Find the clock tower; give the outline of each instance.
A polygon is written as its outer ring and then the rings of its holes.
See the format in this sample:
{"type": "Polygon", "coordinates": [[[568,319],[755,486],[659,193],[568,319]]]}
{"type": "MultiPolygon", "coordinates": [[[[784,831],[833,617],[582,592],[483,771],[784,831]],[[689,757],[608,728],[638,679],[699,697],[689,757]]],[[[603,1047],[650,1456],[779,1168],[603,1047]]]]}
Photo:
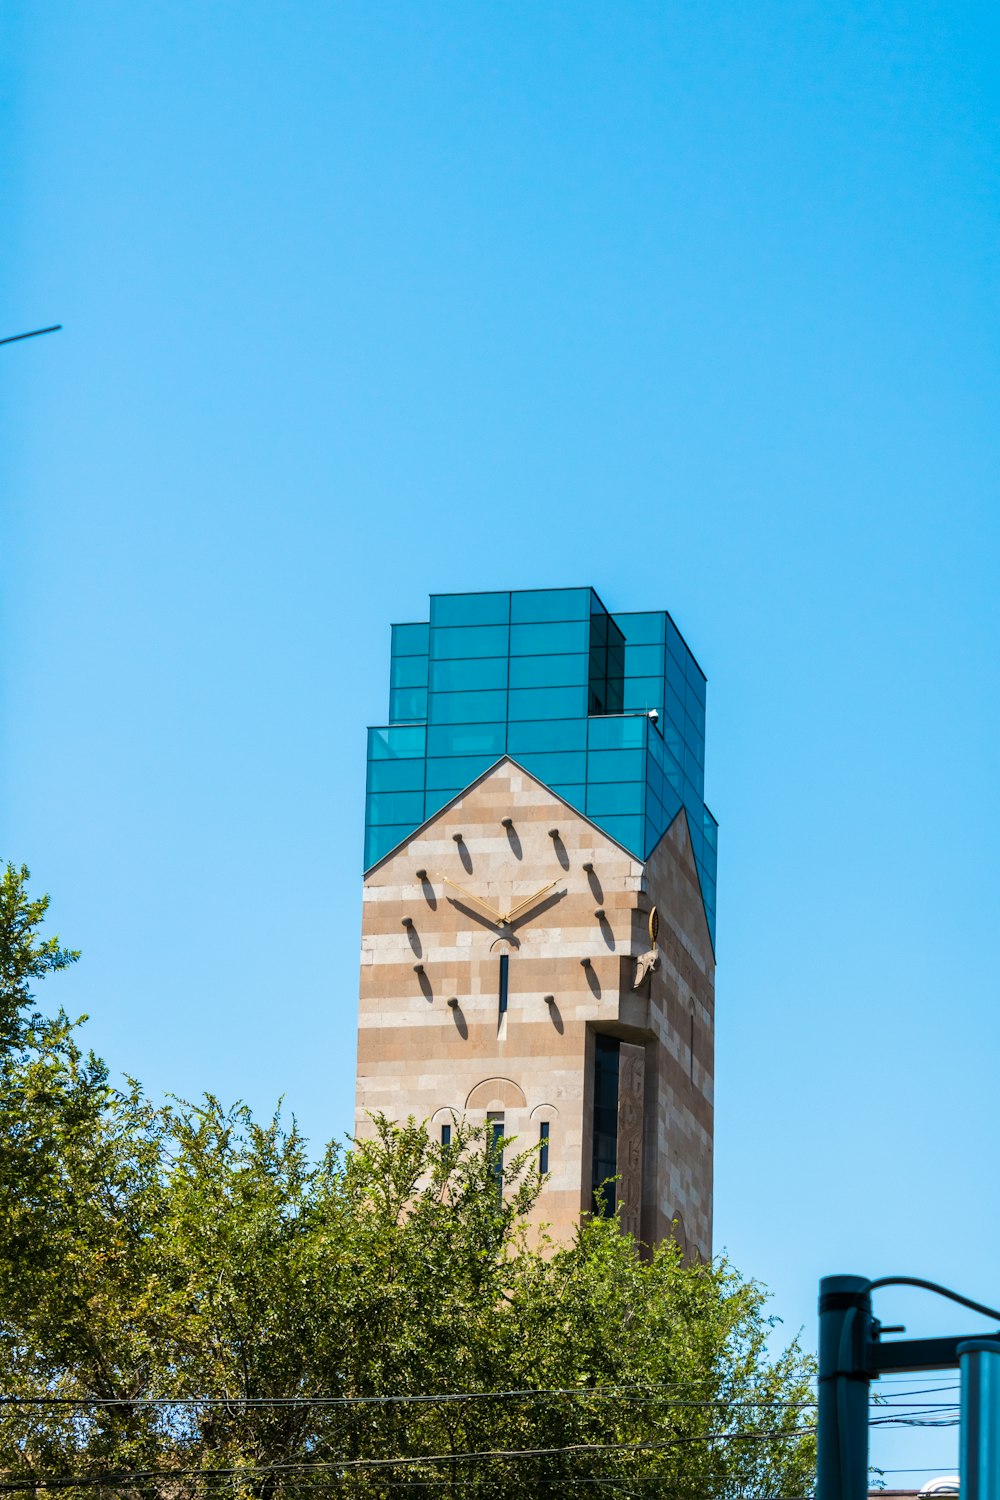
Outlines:
{"type": "Polygon", "coordinates": [[[369,1134],[371,1112],[422,1119],[445,1141],[456,1117],[492,1122],[499,1136],[538,1143],[547,1180],[534,1213],[558,1239],[568,1239],[604,1181],[604,1203],[638,1239],[651,1243],[675,1233],[689,1254],[711,1255],[716,825],[703,800],[705,679],[667,612],[609,614],[592,589],[431,596],[429,622],[393,626],[389,725],[370,730],[358,1054],[357,1134],[369,1134]]]}

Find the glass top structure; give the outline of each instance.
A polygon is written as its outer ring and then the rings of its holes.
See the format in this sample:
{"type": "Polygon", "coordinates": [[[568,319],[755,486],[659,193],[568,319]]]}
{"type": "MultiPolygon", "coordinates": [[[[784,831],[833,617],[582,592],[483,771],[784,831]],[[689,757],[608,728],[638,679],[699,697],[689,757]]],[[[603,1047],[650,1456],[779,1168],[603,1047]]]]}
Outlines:
{"type": "Polygon", "coordinates": [[[609,614],[593,588],[431,595],[428,622],[392,625],[389,723],[369,730],[364,868],[368,869],[506,754],[641,859],[646,859],[685,806],[709,927],[715,942],[717,823],[704,803],[705,677],[667,611],[609,614]]]}

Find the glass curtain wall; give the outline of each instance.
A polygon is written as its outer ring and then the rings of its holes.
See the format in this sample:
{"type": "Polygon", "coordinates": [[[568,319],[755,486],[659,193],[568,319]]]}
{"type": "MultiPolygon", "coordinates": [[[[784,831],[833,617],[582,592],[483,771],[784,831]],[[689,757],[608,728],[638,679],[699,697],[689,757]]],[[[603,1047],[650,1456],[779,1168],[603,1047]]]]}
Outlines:
{"type": "Polygon", "coordinates": [[[609,615],[592,588],[432,596],[429,622],[392,626],[389,724],[369,731],[365,867],[369,868],[506,753],[640,858],[646,858],[685,805],[713,941],[715,920],[716,823],[704,805],[705,679],[667,612],[609,615]]]}

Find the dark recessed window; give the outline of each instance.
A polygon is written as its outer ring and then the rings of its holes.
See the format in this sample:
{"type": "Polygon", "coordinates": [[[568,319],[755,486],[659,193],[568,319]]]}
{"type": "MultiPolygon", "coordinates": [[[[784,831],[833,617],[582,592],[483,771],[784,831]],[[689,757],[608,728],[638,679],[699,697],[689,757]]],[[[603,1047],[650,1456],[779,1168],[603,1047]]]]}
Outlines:
{"type": "Polygon", "coordinates": [[[618,1090],[619,1078],[619,1039],[598,1034],[595,1039],[593,1082],[593,1131],[592,1186],[594,1192],[603,1185],[603,1213],[609,1217],[614,1214],[616,1201],[615,1184],[607,1181],[617,1174],[618,1090]]]}
{"type": "Polygon", "coordinates": [[[509,957],[506,953],[499,958],[499,1013],[501,1017],[507,1012],[508,1004],[508,981],[509,957]]]}
{"type": "Polygon", "coordinates": [[[490,1128],[490,1139],[493,1150],[493,1169],[498,1195],[502,1200],[503,1178],[503,1162],[504,1114],[500,1111],[489,1111],[487,1115],[487,1121],[490,1128]]]}
{"type": "Polygon", "coordinates": [[[550,1121],[541,1121],[539,1129],[540,1148],[539,1157],[539,1165],[541,1173],[546,1174],[549,1169],[549,1141],[550,1121]]]}
{"type": "Polygon", "coordinates": [[[451,1134],[452,1128],[450,1124],[441,1124],[441,1144],[445,1147],[449,1146],[451,1142],[451,1134]]]}

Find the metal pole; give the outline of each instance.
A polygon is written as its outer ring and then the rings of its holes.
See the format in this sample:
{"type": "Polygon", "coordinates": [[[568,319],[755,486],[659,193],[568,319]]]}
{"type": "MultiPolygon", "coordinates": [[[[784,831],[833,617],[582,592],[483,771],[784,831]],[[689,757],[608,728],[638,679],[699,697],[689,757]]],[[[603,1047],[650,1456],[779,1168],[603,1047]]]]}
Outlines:
{"type": "Polygon", "coordinates": [[[819,1308],[819,1374],[817,1440],[818,1445],[816,1500],[868,1500],[868,1416],[870,1375],[867,1366],[867,1351],[872,1323],[870,1285],[868,1278],[847,1275],[824,1277],[820,1283],[819,1308]]]}
{"type": "Polygon", "coordinates": [[[960,1478],[960,1500],[1000,1500],[1000,1341],[993,1339],[975,1339],[961,1342],[957,1349],[961,1374],[960,1478]]]}

